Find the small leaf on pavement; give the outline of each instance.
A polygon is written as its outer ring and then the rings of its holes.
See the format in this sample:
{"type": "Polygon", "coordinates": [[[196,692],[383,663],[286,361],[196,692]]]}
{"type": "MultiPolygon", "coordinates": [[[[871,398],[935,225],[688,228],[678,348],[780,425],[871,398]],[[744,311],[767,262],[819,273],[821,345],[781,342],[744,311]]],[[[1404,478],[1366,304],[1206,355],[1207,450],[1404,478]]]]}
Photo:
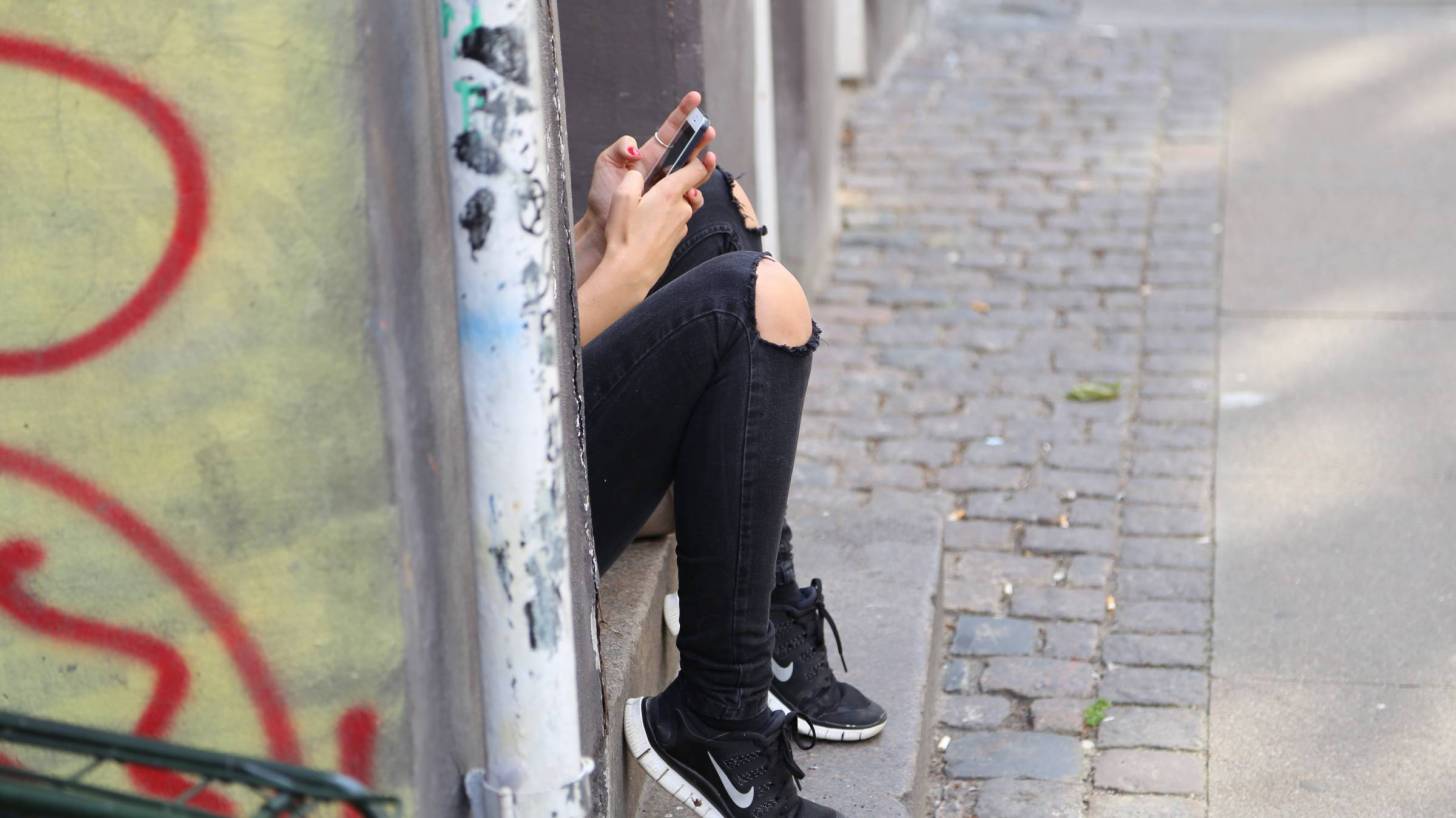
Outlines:
{"type": "Polygon", "coordinates": [[[1066,395],[1067,399],[1074,401],[1087,402],[1116,400],[1120,394],[1120,382],[1085,381],[1076,385],[1066,395]]]}

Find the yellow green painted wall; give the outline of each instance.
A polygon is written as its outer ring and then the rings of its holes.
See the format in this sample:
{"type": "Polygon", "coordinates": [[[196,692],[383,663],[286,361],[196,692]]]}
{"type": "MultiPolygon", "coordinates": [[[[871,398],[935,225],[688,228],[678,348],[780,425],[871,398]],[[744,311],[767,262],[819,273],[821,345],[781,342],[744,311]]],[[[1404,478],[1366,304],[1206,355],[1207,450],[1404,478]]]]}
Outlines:
{"type": "MultiPolygon", "coordinates": [[[[41,40],[117,68],[171,102],[202,150],[209,189],[209,219],[199,250],[178,290],[131,335],[93,357],[48,374],[0,374],[0,446],[80,478],[148,524],[235,614],[266,662],[307,765],[331,769],[341,765],[340,718],[352,708],[376,714],[379,740],[370,757],[377,787],[401,793],[408,784],[396,519],[389,489],[378,377],[371,353],[371,298],[364,219],[357,9],[354,0],[0,0],[0,34],[41,40]]],[[[131,111],[80,84],[0,60],[0,351],[42,347],[80,333],[120,307],[146,278],[169,240],[176,209],[173,170],[157,138],[131,111]]],[[[0,559],[18,560],[17,542],[44,550],[43,565],[0,571],[0,595],[170,644],[184,661],[190,681],[165,738],[233,752],[269,755],[262,717],[222,636],[178,586],[111,527],[13,469],[0,469],[0,559]]],[[[155,697],[156,669],[133,656],[43,631],[0,608],[0,708],[129,732],[155,697]]]]}

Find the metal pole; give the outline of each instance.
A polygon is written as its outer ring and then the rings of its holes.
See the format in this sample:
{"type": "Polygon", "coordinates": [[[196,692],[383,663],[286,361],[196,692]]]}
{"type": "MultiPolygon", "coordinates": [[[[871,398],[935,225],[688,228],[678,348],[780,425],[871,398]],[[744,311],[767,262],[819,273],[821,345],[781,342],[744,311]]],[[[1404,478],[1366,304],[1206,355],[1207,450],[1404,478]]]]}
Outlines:
{"type": "Polygon", "coordinates": [[[557,352],[556,277],[551,260],[552,222],[547,186],[556,184],[550,169],[564,159],[550,154],[546,133],[540,19],[537,0],[446,0],[441,4],[442,76],[446,105],[450,183],[455,222],[455,259],[474,549],[476,553],[487,768],[467,775],[467,790],[475,813],[490,818],[583,818],[591,811],[588,780],[591,764],[581,749],[565,488],[557,352]]]}

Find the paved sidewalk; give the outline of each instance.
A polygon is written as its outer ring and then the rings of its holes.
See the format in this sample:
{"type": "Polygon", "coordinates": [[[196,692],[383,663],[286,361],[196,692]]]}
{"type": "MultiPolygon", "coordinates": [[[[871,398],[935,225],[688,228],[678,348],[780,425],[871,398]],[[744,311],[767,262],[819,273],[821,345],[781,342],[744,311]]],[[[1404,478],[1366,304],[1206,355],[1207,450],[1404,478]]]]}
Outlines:
{"type": "MultiPolygon", "coordinates": [[[[947,659],[931,742],[929,804],[912,806],[912,814],[1008,816],[1188,816],[1204,814],[1216,314],[1217,227],[1223,96],[1221,38],[1163,32],[1092,30],[1033,17],[997,18],[965,5],[940,4],[922,40],[886,87],[862,100],[851,118],[855,132],[844,188],[846,226],[832,283],[817,297],[816,314],[826,330],[811,389],[800,454],[795,504],[929,508],[946,517],[942,588],[947,659]],[[1121,383],[1121,399],[1105,403],[1069,402],[1066,392],[1088,378],[1121,383]],[[1113,704],[1099,731],[1085,727],[1083,711],[1100,696],[1113,704]]],[[[914,703],[890,702],[898,714],[914,703]]]]}

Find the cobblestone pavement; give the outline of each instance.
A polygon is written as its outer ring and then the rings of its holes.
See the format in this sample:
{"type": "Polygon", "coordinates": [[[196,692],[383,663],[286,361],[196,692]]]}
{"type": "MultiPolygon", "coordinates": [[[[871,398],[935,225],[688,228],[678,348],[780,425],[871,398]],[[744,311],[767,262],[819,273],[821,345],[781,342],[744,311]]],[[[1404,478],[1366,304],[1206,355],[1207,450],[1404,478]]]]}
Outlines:
{"type": "Polygon", "coordinates": [[[857,102],[843,190],[845,228],[832,278],[817,294],[814,312],[826,329],[806,407],[792,509],[844,506],[932,507],[947,518],[943,547],[944,666],[926,815],[992,818],[1072,816],[1178,818],[1205,815],[1214,427],[1219,195],[1224,101],[1224,44],[1217,34],[1095,29],[1044,17],[990,18],[972,6],[943,2],[932,10],[927,32],[889,81],[857,102]],[[1121,398],[1103,403],[1070,402],[1067,390],[1088,379],[1120,382],[1121,398]],[[1085,726],[1085,710],[1099,698],[1111,703],[1099,728],[1085,726]]]}

